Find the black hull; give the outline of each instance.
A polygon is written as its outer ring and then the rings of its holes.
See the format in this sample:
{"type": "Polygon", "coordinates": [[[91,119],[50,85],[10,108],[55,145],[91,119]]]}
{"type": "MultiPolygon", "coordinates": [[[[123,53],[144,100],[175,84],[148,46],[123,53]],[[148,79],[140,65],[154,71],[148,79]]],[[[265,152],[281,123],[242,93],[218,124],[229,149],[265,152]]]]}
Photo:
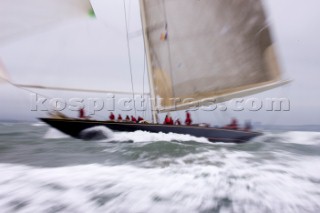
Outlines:
{"type": "Polygon", "coordinates": [[[120,131],[131,132],[139,130],[151,132],[156,133],[160,132],[167,133],[171,133],[186,134],[198,137],[203,137],[207,138],[210,142],[223,142],[242,143],[262,134],[258,132],[251,132],[236,130],[231,130],[216,128],[207,127],[189,126],[164,125],[158,124],[141,124],[121,122],[99,121],[86,120],[78,119],[61,119],[43,118],[39,118],[44,122],[66,134],[72,136],[72,137],[81,139],[81,132],[86,129],[98,126],[104,126],[114,131],[120,131]]]}

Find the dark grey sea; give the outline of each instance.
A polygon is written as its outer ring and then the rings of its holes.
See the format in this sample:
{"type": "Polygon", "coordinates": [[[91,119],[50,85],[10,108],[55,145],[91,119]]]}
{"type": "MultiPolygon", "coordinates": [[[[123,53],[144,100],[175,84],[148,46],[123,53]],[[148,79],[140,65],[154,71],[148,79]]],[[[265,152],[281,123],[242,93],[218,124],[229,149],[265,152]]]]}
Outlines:
{"type": "Polygon", "coordinates": [[[84,141],[70,138],[40,123],[31,124],[23,123],[1,123],[0,128],[0,212],[8,213],[15,212],[42,212],[46,213],[61,212],[91,212],[148,213],[157,212],[161,213],[178,212],[238,212],[259,213],[268,212],[277,213],[320,212],[320,132],[287,131],[265,132],[264,135],[244,144],[209,143],[203,138],[196,138],[186,135],[141,132],[125,133],[115,133],[103,127],[99,127],[108,138],[100,141],[84,141]]]}

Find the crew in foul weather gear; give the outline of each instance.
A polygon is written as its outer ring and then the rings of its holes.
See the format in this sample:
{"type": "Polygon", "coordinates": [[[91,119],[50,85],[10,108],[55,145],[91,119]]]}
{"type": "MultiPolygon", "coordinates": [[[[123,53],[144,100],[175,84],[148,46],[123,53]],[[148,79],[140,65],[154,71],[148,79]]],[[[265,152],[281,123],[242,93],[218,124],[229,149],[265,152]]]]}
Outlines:
{"type": "Polygon", "coordinates": [[[192,123],[191,115],[187,110],[186,112],[186,117],[185,124],[187,125],[191,125],[192,123]]]}
{"type": "Polygon", "coordinates": [[[114,121],[115,119],[115,115],[111,112],[110,111],[109,119],[110,121],[114,121]]]}

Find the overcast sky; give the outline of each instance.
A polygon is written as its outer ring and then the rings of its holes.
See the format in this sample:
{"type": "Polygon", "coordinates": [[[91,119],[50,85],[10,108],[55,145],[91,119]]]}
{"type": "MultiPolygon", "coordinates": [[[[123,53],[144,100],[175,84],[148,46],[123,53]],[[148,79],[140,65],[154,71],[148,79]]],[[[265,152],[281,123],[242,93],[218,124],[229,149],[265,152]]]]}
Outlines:
{"type": "MultiPolygon", "coordinates": [[[[75,87],[81,87],[110,90],[130,91],[131,87],[126,48],[123,17],[123,8],[122,1],[104,1],[94,0],[93,2],[97,9],[96,13],[99,20],[88,17],[58,25],[44,31],[30,34],[0,45],[0,60],[13,81],[25,84],[36,84],[75,87]]],[[[276,124],[320,124],[320,99],[318,94],[320,90],[319,78],[320,58],[320,4],[319,0],[264,0],[278,52],[279,60],[286,78],[293,79],[292,83],[288,86],[260,94],[256,97],[261,99],[273,97],[288,98],[291,104],[290,112],[268,112],[264,111],[239,113],[231,112],[213,112],[194,115],[196,120],[208,122],[214,118],[218,124],[228,122],[229,118],[234,116],[243,120],[248,119],[265,123],[276,124]]],[[[17,119],[26,120],[38,117],[44,114],[37,112],[30,112],[31,98],[32,93],[14,88],[8,85],[0,85],[0,119],[17,119]]],[[[135,91],[142,91],[142,85],[144,64],[142,35],[130,39],[131,45],[135,87],[135,91]]],[[[130,32],[135,32],[141,29],[137,0],[131,0],[130,6],[130,32]]],[[[36,92],[52,97],[93,97],[93,94],[63,93],[36,90],[36,92]]],[[[0,4],[6,1],[0,0],[0,4]]],[[[104,112],[98,116],[104,116],[104,112]]]]}

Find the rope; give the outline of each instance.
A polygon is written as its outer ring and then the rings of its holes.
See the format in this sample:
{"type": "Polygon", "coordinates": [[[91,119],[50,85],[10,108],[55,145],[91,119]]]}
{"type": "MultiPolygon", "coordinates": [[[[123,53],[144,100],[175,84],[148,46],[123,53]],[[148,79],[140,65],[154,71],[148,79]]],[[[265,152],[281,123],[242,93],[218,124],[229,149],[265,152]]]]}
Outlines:
{"type": "Polygon", "coordinates": [[[2,78],[0,78],[2,80],[14,87],[25,91],[28,92],[36,94],[45,98],[51,98],[51,97],[38,93],[26,88],[20,86],[6,79],[2,78]]]}
{"type": "MultiPolygon", "coordinates": [[[[27,92],[35,94],[43,97],[47,99],[51,99],[52,97],[38,93],[29,89],[22,87],[6,79],[4,79],[0,78],[5,81],[12,86],[18,89],[23,90],[27,92]]],[[[54,107],[53,105],[52,107],[54,107]]]]}
{"type": "MultiPolygon", "coordinates": [[[[128,13],[128,17],[131,17],[131,1],[129,0],[128,13]]],[[[131,20],[129,20],[128,23],[128,27],[126,28],[131,29],[131,20]]]]}
{"type": "MultiPolygon", "coordinates": [[[[142,87],[143,100],[145,97],[145,80],[146,66],[146,54],[144,50],[144,63],[143,78],[143,89],[142,87]]],[[[146,110],[144,110],[143,115],[144,119],[146,116],[146,110]]]]}
{"type": "Polygon", "coordinates": [[[136,112],[135,99],[135,95],[133,81],[132,67],[131,56],[131,50],[129,41],[128,26],[127,15],[126,4],[125,0],[123,0],[124,9],[125,15],[126,34],[127,44],[128,55],[129,65],[131,81],[131,83],[133,98],[134,110],[135,116],[136,118],[136,112]]]}

